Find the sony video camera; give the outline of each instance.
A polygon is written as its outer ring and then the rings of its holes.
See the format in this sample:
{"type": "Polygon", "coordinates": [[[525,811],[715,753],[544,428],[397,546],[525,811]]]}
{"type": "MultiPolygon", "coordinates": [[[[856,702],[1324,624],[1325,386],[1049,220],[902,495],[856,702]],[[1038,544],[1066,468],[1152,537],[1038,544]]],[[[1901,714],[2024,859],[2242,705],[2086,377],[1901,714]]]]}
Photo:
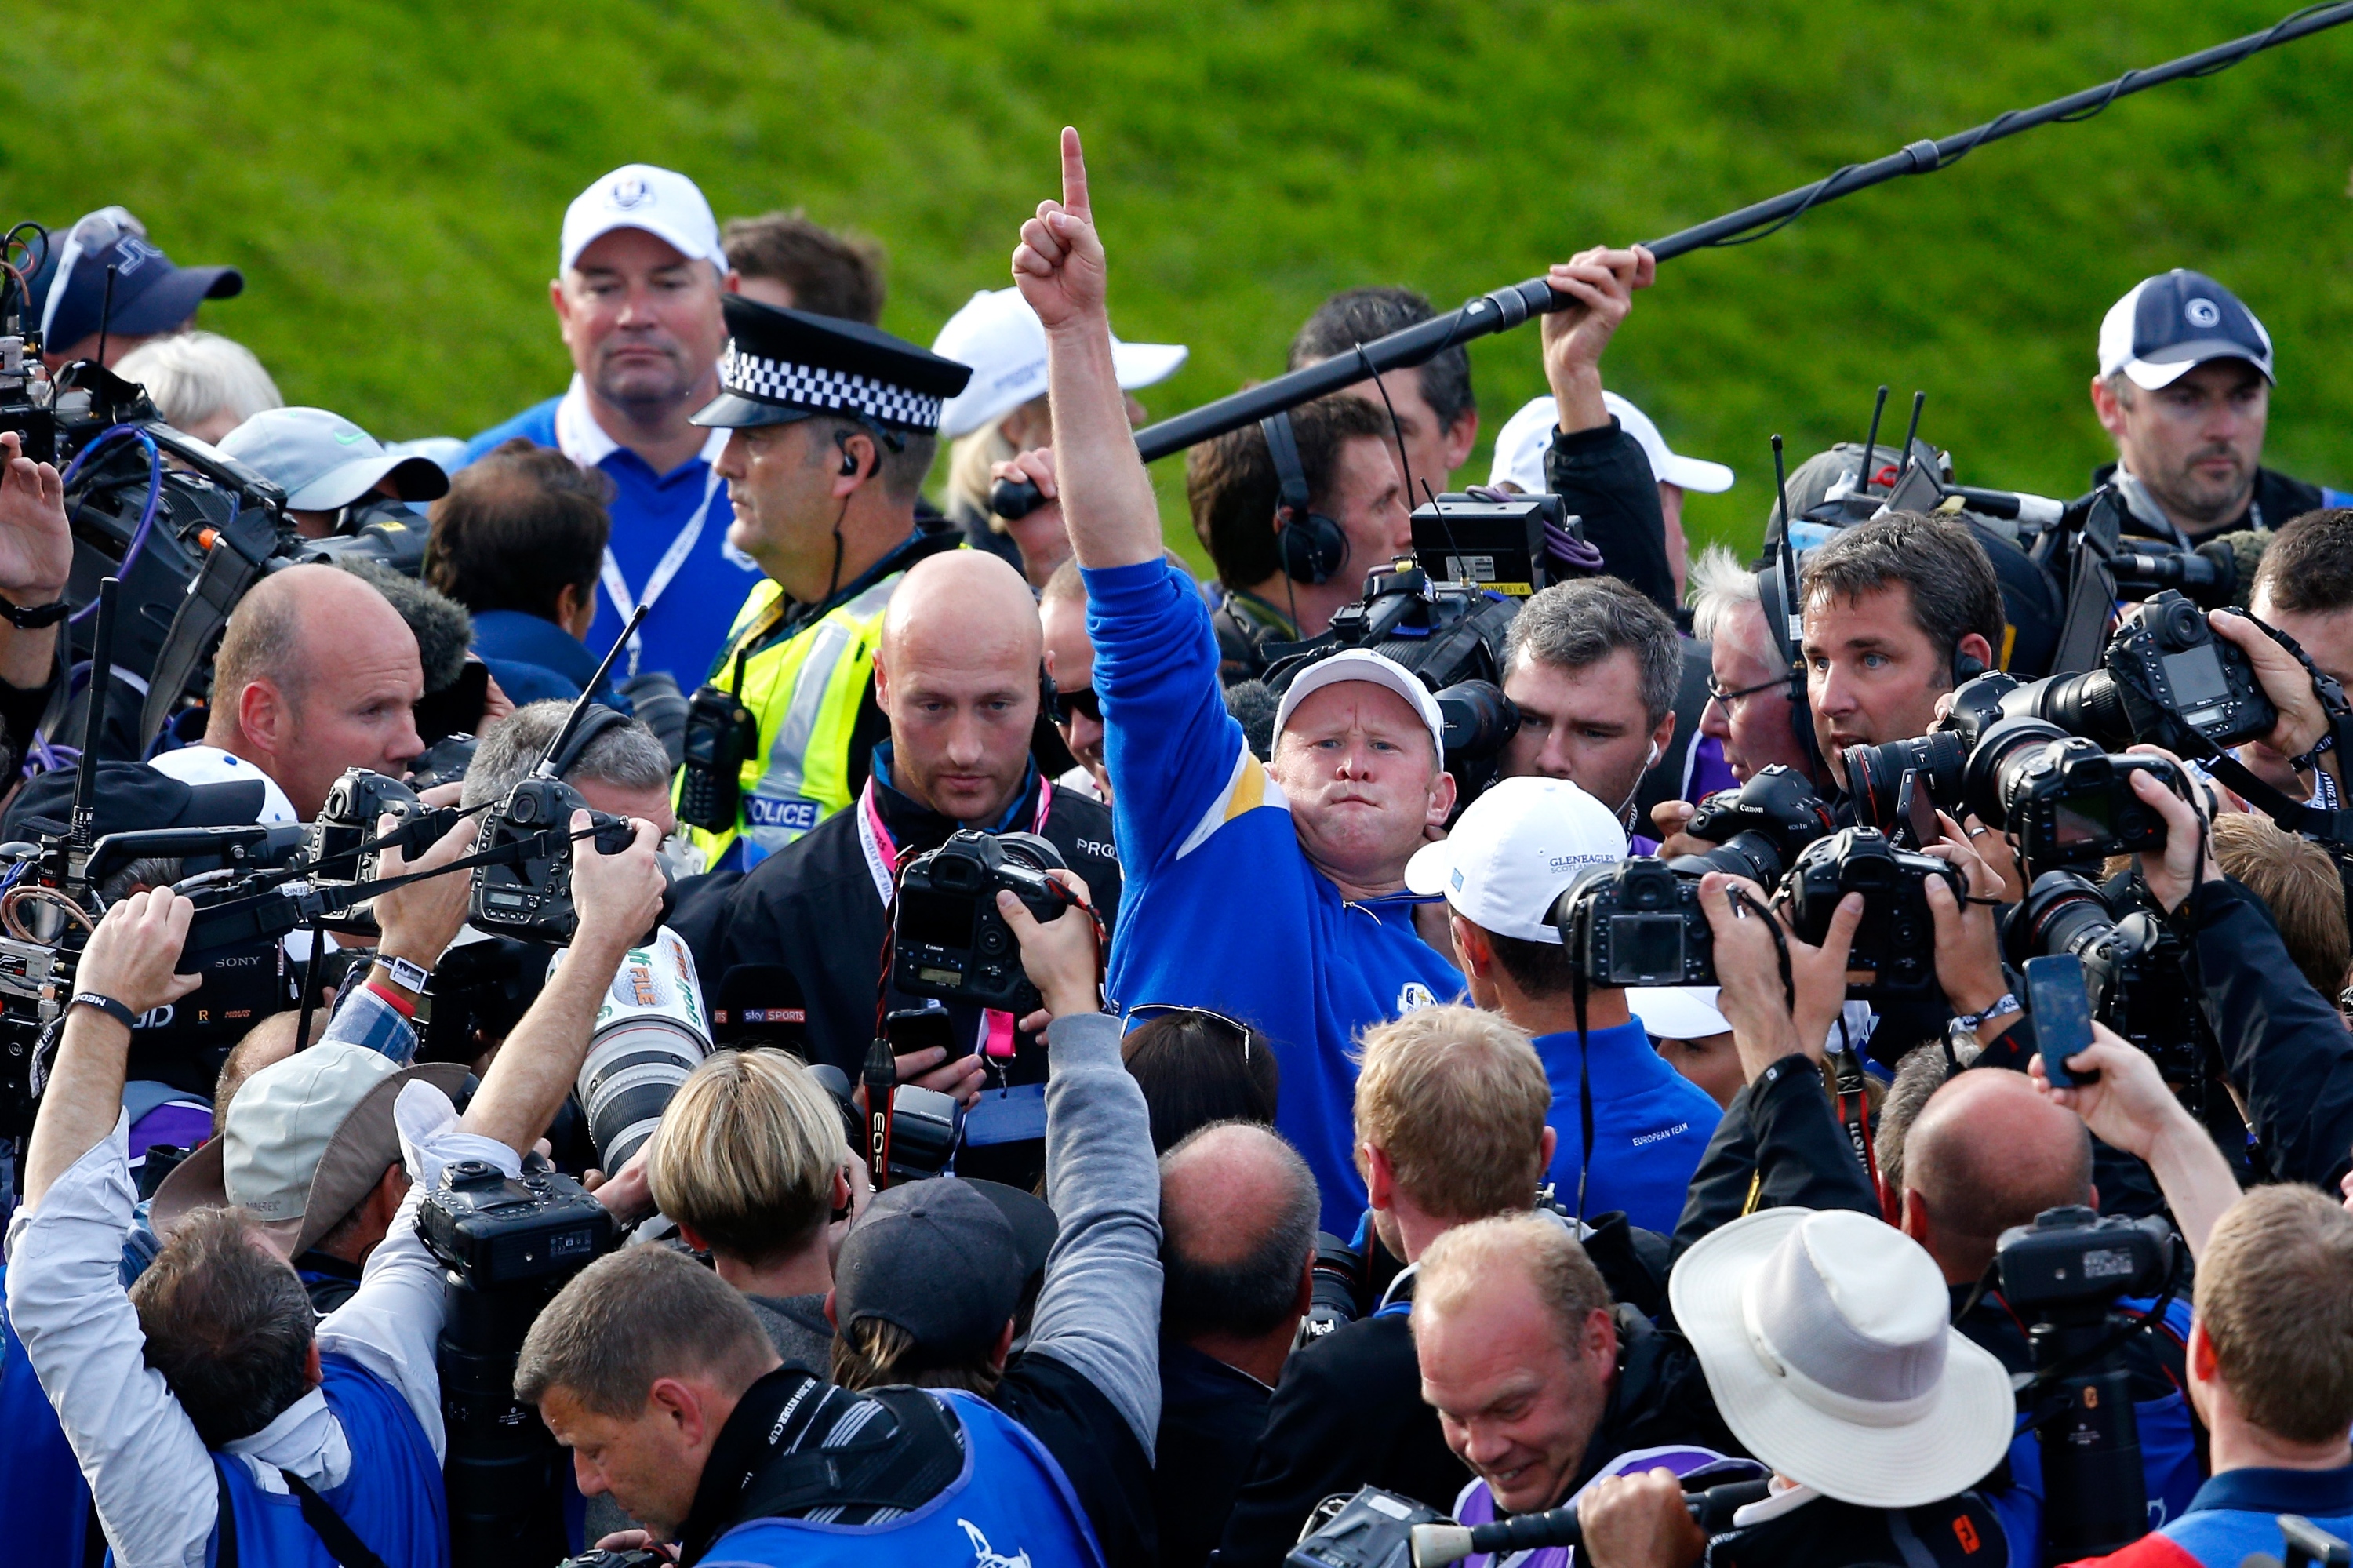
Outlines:
{"type": "Polygon", "coordinates": [[[1017,940],[995,906],[998,890],[1012,891],[1039,921],[1051,920],[1075,901],[1071,893],[1043,873],[1065,867],[1059,851],[1039,834],[1022,832],[995,834],[964,829],[937,849],[911,860],[902,872],[896,904],[891,983],[903,994],[967,1001],[1022,1016],[1042,1004],[1023,968],[1017,940]]]}

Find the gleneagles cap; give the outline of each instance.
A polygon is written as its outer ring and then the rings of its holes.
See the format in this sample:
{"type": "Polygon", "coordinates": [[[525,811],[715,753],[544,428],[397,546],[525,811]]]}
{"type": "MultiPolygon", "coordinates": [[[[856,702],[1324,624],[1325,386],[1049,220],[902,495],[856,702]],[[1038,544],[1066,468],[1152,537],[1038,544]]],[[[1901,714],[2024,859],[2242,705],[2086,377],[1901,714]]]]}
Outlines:
{"type": "Polygon", "coordinates": [[[429,457],[391,451],[353,422],[326,409],[297,407],[266,410],[250,417],[220,440],[219,449],[285,490],[290,510],[334,511],[368,494],[388,475],[403,502],[429,502],[446,494],[450,485],[446,471],[429,457]]]}
{"type": "Polygon", "coordinates": [[[1499,780],[1462,811],[1445,840],[1425,845],[1409,862],[1406,885],[1413,894],[1442,895],[1465,919],[1495,935],[1557,945],[1562,938],[1547,918],[1561,893],[1588,866],[1622,863],[1628,856],[1628,839],[1619,821],[1602,803],[1567,779],[1526,777],[1499,780]]]}
{"type": "Polygon", "coordinates": [[[723,276],[730,268],[710,206],[695,184],[685,175],[652,165],[634,164],[615,170],[598,179],[572,202],[565,216],[560,239],[560,271],[572,269],[582,251],[602,236],[617,228],[633,228],[659,238],[685,257],[709,261],[723,276]]]}
{"type": "Polygon", "coordinates": [[[1444,758],[1444,718],[1430,688],[1404,667],[1383,655],[1361,649],[1348,649],[1327,656],[1301,669],[1282,694],[1271,733],[1278,741],[1299,705],[1311,694],[1328,686],[1352,681],[1368,682],[1396,693],[1413,707],[1430,732],[1437,756],[1444,758]]]}
{"type": "Polygon", "coordinates": [[[875,1196],[844,1240],[835,1269],[834,1317],[844,1330],[861,1318],[889,1321],[911,1334],[929,1361],[955,1361],[986,1354],[993,1349],[1019,1306],[1025,1281],[1043,1267],[1058,1230],[1050,1209],[1034,1196],[998,1184],[951,1177],[903,1182],[875,1196]]]}
{"type": "MultiPolygon", "coordinates": [[[[979,429],[1047,391],[1047,341],[1044,327],[1016,286],[977,292],[943,326],[933,346],[934,353],[974,367],[973,380],[963,393],[948,400],[943,410],[939,434],[953,440],[979,429]]],[[[1113,334],[1111,346],[1115,377],[1122,390],[1131,391],[1163,381],[1184,365],[1189,352],[1186,345],[1124,343],[1113,334]]]]}
{"type": "Polygon", "coordinates": [[[2237,358],[2252,364],[2269,381],[2274,381],[2272,342],[2262,324],[2235,295],[2205,274],[2178,269],[2140,281],[2108,311],[2100,328],[2098,353],[2102,378],[2123,374],[2137,386],[2150,391],[2162,389],[2199,365],[2216,359],[2237,358]]]}
{"type": "Polygon", "coordinates": [[[151,1216],[158,1234],[193,1208],[235,1204],[264,1225],[287,1225],[294,1232],[290,1256],[306,1251],[360,1202],[402,1153],[393,1109],[401,1089],[411,1081],[425,1081],[453,1095],[467,1076],[460,1064],[429,1064],[404,1068],[385,1054],[356,1044],[330,1041],[262,1068],[246,1081],[230,1105],[223,1133],[184,1160],[157,1190],[151,1216]]]}
{"type": "MultiPolygon", "coordinates": [[[[1550,489],[1545,472],[1545,456],[1558,423],[1556,398],[1545,394],[1525,404],[1506,421],[1496,438],[1489,483],[1495,486],[1509,482],[1526,493],[1544,493],[1550,489]]],[[[1604,391],[1604,402],[1624,430],[1643,448],[1655,481],[1672,483],[1684,490],[1713,493],[1728,490],[1735,482],[1734,471],[1720,463],[1683,456],[1672,451],[1653,421],[1640,408],[1616,392],[1604,391]]]]}

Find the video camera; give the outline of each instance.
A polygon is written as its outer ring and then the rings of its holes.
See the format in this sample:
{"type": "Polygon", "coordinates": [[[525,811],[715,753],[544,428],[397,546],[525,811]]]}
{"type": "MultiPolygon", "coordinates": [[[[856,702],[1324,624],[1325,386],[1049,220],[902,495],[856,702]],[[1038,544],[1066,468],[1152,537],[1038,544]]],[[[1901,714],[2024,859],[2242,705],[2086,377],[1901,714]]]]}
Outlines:
{"type": "Polygon", "coordinates": [[[2112,1552],[2147,1533],[2146,1488],[2129,1371],[2117,1358],[2124,1342],[2159,1316],[2174,1280],[2175,1249],[2169,1224],[2164,1218],[2101,1217],[2086,1207],[2045,1210],[2031,1225],[2012,1227],[2000,1235],[1994,1262],[2004,1301],[2027,1324],[2035,1373],[2018,1392],[2020,1413],[2032,1419],[2041,1446],[2045,1497],[2044,1534],[2052,1561],[2068,1562],[2112,1552]],[[2145,1319],[2116,1314],[2125,1297],[2159,1297],[2158,1311],[2145,1319]]]}

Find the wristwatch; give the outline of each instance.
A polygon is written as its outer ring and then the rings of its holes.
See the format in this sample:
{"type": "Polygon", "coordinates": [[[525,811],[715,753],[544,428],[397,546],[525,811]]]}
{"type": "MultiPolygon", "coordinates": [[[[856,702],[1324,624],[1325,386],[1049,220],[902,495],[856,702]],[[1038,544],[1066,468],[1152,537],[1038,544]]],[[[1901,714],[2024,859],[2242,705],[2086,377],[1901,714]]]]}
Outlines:
{"type": "Polygon", "coordinates": [[[2021,1011],[2021,1005],[2013,993],[2006,991],[1984,1011],[1968,1013],[1957,1013],[1953,1021],[1953,1024],[1973,1032],[1988,1020],[2010,1012],[2021,1011]]]}
{"type": "Polygon", "coordinates": [[[0,597],[0,616],[20,630],[37,630],[53,626],[63,620],[71,613],[72,607],[69,600],[62,599],[48,604],[29,608],[22,607],[0,597]]]}

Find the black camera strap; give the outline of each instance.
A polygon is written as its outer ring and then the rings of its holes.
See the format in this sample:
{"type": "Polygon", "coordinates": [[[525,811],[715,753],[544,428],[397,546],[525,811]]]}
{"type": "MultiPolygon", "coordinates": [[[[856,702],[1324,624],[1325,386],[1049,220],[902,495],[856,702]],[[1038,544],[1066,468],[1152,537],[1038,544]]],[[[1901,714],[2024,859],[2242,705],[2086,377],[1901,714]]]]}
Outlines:
{"type": "Polygon", "coordinates": [[[331,1556],[343,1568],[385,1568],[382,1559],[362,1541],[349,1524],[308,1483],[290,1470],[280,1468],[280,1473],[290,1491],[298,1499],[302,1517],[318,1535],[331,1556]]]}

